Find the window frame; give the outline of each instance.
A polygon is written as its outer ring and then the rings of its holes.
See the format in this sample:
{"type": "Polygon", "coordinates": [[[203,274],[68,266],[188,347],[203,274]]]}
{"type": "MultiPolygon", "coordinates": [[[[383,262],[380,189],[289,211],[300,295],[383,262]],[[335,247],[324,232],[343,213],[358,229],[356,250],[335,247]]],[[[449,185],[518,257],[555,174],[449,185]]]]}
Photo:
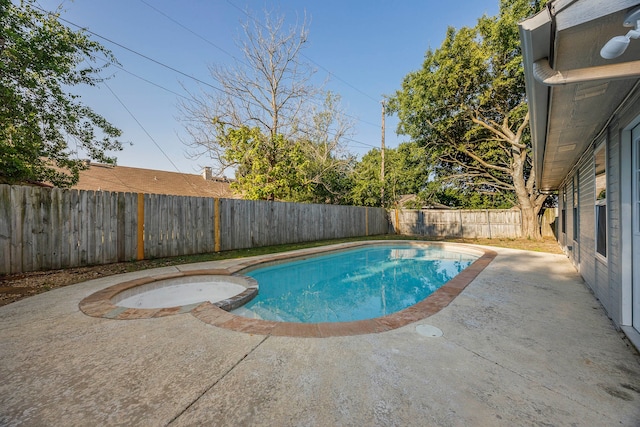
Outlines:
{"type": "Polygon", "coordinates": [[[608,219],[607,186],[607,175],[608,165],[607,146],[606,141],[602,141],[594,150],[594,248],[595,256],[606,262],[608,251],[608,245],[609,241],[608,232],[608,219]]]}
{"type": "Polygon", "coordinates": [[[572,238],[574,242],[579,243],[580,239],[579,214],[579,179],[578,172],[572,178],[572,228],[573,233],[572,238]]]}
{"type": "Polygon", "coordinates": [[[567,188],[565,184],[562,189],[562,197],[561,204],[562,202],[561,211],[561,233],[565,235],[566,236],[566,228],[567,217],[566,213],[567,209],[567,188]]]}

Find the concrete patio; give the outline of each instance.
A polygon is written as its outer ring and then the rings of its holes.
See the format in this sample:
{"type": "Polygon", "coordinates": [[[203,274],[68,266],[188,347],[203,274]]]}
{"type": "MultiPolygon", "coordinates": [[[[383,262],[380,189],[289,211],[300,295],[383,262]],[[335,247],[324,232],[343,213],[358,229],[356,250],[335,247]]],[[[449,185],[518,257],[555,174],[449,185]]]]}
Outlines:
{"type": "MultiPolygon", "coordinates": [[[[122,320],[88,317],[77,306],[86,297],[123,279],[113,276],[54,290],[0,308],[0,426],[55,426],[122,425],[162,426],[215,425],[318,426],[346,425],[413,426],[640,426],[640,359],[636,351],[614,327],[569,261],[562,255],[493,248],[499,254],[461,294],[437,314],[401,328],[376,334],[323,338],[298,338],[234,332],[204,323],[188,313],[153,319],[122,320]],[[440,337],[427,337],[416,332],[417,325],[433,325],[445,333],[440,337]]],[[[241,261],[232,260],[200,264],[200,268],[225,268],[241,261]]],[[[147,276],[149,271],[126,274],[127,280],[147,276]]],[[[162,272],[176,272],[181,267],[165,267],[162,272]]]]}

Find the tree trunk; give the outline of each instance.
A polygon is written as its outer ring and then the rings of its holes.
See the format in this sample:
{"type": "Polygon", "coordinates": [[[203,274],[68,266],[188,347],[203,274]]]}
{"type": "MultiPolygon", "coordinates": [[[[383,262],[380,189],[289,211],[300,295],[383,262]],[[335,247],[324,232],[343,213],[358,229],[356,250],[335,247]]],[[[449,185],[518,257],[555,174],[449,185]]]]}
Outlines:
{"type": "Polygon", "coordinates": [[[514,152],[512,178],[521,213],[521,224],[522,236],[529,239],[542,240],[541,228],[538,219],[538,215],[547,196],[537,194],[534,185],[535,180],[534,171],[530,171],[529,183],[525,181],[524,173],[524,169],[527,153],[524,151],[516,154],[514,152]]]}
{"type": "Polygon", "coordinates": [[[523,237],[530,239],[542,240],[541,228],[538,219],[538,213],[540,209],[536,209],[534,206],[530,206],[524,207],[521,206],[521,211],[522,225],[521,223],[523,237]]]}

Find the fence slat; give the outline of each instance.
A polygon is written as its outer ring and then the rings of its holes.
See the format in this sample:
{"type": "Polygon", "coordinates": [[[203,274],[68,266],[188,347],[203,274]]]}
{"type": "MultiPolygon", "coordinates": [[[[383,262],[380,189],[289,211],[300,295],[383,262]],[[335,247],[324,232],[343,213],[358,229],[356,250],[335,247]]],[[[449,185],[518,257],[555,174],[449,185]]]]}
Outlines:
{"type": "Polygon", "coordinates": [[[11,225],[11,188],[8,186],[0,186],[0,271],[11,272],[11,254],[12,256],[11,239],[12,234],[11,225]]]}

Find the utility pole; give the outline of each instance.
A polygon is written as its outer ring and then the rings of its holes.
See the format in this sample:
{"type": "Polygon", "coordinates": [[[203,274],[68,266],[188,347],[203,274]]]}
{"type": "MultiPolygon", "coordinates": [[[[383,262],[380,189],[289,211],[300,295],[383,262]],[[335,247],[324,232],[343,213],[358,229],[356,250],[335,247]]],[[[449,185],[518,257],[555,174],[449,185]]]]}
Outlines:
{"type": "Polygon", "coordinates": [[[381,101],[382,106],[381,129],[381,172],[380,176],[381,184],[381,206],[384,207],[384,193],[385,171],[385,100],[381,101]]]}

